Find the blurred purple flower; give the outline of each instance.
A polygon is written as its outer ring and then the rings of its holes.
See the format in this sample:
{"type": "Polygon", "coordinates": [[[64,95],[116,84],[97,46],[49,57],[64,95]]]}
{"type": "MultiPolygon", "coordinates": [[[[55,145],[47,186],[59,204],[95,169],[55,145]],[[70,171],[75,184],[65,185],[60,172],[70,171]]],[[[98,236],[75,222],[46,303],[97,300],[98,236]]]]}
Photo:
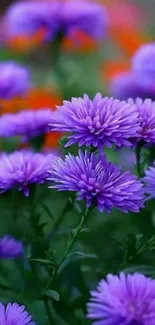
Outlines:
{"type": "Polygon", "coordinates": [[[145,184],[145,191],[148,196],[148,200],[149,199],[155,198],[155,160],[152,167],[151,165],[148,169],[145,170],[145,175],[142,180],[145,184]]]}
{"type": "Polygon", "coordinates": [[[129,98],[131,98],[135,99],[138,97],[143,99],[150,98],[153,100],[155,100],[155,87],[143,87],[140,83],[139,81],[132,72],[128,72],[126,73],[122,73],[112,79],[109,89],[109,93],[116,98],[120,99],[121,100],[125,100],[129,98]]]}
{"type": "Polygon", "coordinates": [[[12,237],[8,235],[3,236],[5,237],[0,238],[0,258],[4,258],[8,259],[18,257],[22,255],[23,253],[23,246],[21,242],[12,237]]]}
{"type": "Polygon", "coordinates": [[[103,145],[110,147],[114,144],[118,146],[124,146],[129,147],[132,145],[130,140],[138,136],[139,129],[138,114],[135,110],[133,105],[125,102],[121,102],[112,98],[102,98],[102,94],[97,94],[92,101],[91,101],[87,95],[82,98],[72,98],[71,102],[67,101],[64,101],[62,106],[57,109],[53,114],[51,126],[52,126],[52,131],[69,132],[73,132],[68,138],[70,139],[66,145],[67,146],[71,145],[77,142],[79,146],[85,145],[90,146],[99,147],[103,145]]]}
{"type": "Polygon", "coordinates": [[[16,63],[12,62],[7,62],[3,63],[0,63],[0,99],[6,99],[8,100],[15,96],[17,96],[24,95],[29,89],[31,85],[30,80],[30,75],[28,70],[24,67],[16,63]]]}
{"type": "Polygon", "coordinates": [[[153,88],[155,92],[155,42],[153,43],[151,43],[143,45],[139,48],[132,59],[132,70],[135,74],[141,85],[148,88],[149,87],[153,87],[153,88]]]}
{"type": "Polygon", "coordinates": [[[123,149],[118,149],[117,154],[118,152],[117,159],[118,163],[122,166],[123,169],[129,169],[130,171],[135,167],[136,163],[136,157],[135,150],[128,148],[130,149],[126,148],[121,148],[123,149]]]}
{"type": "Polygon", "coordinates": [[[2,303],[0,303],[0,324],[13,325],[35,325],[35,324],[32,320],[32,315],[31,317],[25,309],[25,306],[20,306],[16,303],[11,304],[10,302],[6,307],[6,309],[2,303]]]}
{"type": "Polygon", "coordinates": [[[43,28],[46,31],[45,38],[50,40],[54,36],[56,31],[58,28],[58,18],[57,16],[60,9],[60,5],[59,2],[53,1],[45,1],[46,2],[38,1],[27,1],[17,2],[11,5],[6,12],[5,21],[6,26],[9,36],[14,36],[23,35],[30,36],[34,34],[43,28]]]}
{"type": "Polygon", "coordinates": [[[23,191],[25,196],[29,196],[29,188],[31,184],[40,184],[44,183],[49,175],[49,170],[53,159],[55,159],[55,156],[51,154],[47,155],[37,153],[33,153],[29,151],[23,151],[17,151],[10,154],[3,153],[0,157],[0,189],[1,193],[13,188],[17,188],[19,191],[23,191]]]}
{"type": "Polygon", "coordinates": [[[141,274],[137,273],[132,274],[132,275],[121,272],[118,276],[110,274],[107,275],[106,280],[101,280],[98,285],[96,290],[91,292],[91,296],[90,301],[87,306],[88,310],[88,314],[87,317],[93,321],[92,325],[154,325],[155,313],[155,280],[148,278],[141,274]]]}
{"type": "Polygon", "coordinates": [[[93,153],[79,151],[79,155],[75,157],[70,154],[65,157],[65,161],[60,158],[54,160],[52,164],[50,174],[48,180],[55,182],[50,188],[55,188],[59,191],[73,191],[77,192],[78,201],[79,200],[85,199],[87,207],[96,204],[99,210],[110,212],[113,207],[119,208],[124,212],[133,211],[138,213],[139,208],[143,207],[143,192],[142,183],[135,178],[137,177],[128,171],[121,174],[120,167],[116,167],[113,163],[107,162],[103,156],[99,157],[93,153]]]}
{"type": "Polygon", "coordinates": [[[14,114],[5,114],[0,117],[0,136],[2,137],[17,136],[23,136],[25,140],[29,139],[31,137],[38,136],[46,133],[50,131],[50,127],[49,124],[50,124],[52,120],[53,112],[49,109],[44,109],[35,111],[28,110],[22,111],[18,113],[14,114]]]}
{"type": "Polygon", "coordinates": [[[59,0],[55,1],[49,1],[51,0],[43,2],[39,1],[28,1],[18,2],[10,6],[6,14],[5,21],[6,25],[8,28],[10,36],[13,35],[32,35],[39,31],[43,27],[46,31],[46,38],[47,40],[55,37],[58,32],[62,32],[65,34],[69,34],[75,29],[81,30],[92,37],[99,39],[104,35],[107,22],[107,15],[103,6],[86,0],[75,0],[63,1],[59,0]]]}
{"type": "Polygon", "coordinates": [[[91,1],[85,0],[71,0],[64,2],[60,17],[60,22],[62,30],[66,31],[66,33],[70,33],[75,29],[77,29],[96,39],[100,39],[102,38],[104,33],[107,26],[107,14],[104,7],[103,6],[91,1]]]}
{"type": "Polygon", "coordinates": [[[138,98],[134,101],[132,100],[134,99],[130,99],[129,98],[128,103],[133,104],[135,104],[135,108],[139,115],[139,121],[141,130],[140,131],[140,136],[139,140],[143,140],[143,141],[151,143],[155,143],[155,101],[153,102],[152,103],[151,99],[146,99],[143,101],[142,99],[138,98]]]}

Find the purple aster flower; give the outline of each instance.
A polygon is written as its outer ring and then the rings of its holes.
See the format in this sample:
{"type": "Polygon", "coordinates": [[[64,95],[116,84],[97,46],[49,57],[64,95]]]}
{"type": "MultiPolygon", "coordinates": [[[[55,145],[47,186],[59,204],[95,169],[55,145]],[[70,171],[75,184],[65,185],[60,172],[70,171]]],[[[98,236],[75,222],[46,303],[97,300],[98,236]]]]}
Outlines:
{"type": "Polygon", "coordinates": [[[49,180],[54,181],[56,184],[51,185],[51,188],[55,188],[59,191],[76,191],[78,200],[86,200],[87,207],[89,207],[93,204],[96,204],[99,210],[110,212],[113,207],[118,208],[125,212],[131,211],[138,212],[139,208],[143,207],[143,192],[142,183],[136,179],[136,175],[131,175],[129,171],[121,173],[120,167],[116,167],[113,163],[107,162],[103,156],[100,157],[93,153],[79,151],[79,155],[75,157],[70,154],[66,156],[64,160],[57,158],[52,164],[49,180]]]}
{"type": "Polygon", "coordinates": [[[32,316],[30,316],[28,312],[25,310],[25,306],[20,306],[16,303],[11,304],[10,302],[6,307],[6,309],[2,303],[0,303],[0,324],[11,325],[35,325],[35,324],[32,320],[32,316]]]}
{"type": "Polygon", "coordinates": [[[70,34],[73,30],[78,29],[95,38],[95,39],[99,39],[103,36],[107,22],[107,15],[103,6],[86,0],[75,0],[63,1],[59,0],[55,1],[49,1],[41,2],[43,1],[31,1],[33,2],[28,1],[18,2],[10,6],[6,14],[5,21],[7,27],[9,31],[9,35],[32,35],[39,31],[42,27],[46,32],[46,39],[49,40],[55,36],[58,32],[62,32],[65,34],[70,34]]]}
{"type": "Polygon", "coordinates": [[[51,154],[47,155],[32,152],[22,150],[24,151],[17,151],[10,154],[3,153],[0,157],[0,189],[1,193],[13,188],[17,188],[19,190],[24,192],[25,196],[29,196],[29,188],[31,184],[40,184],[44,183],[49,174],[49,170],[51,163],[55,156],[51,154]]]}
{"type": "Polygon", "coordinates": [[[0,258],[4,258],[8,259],[12,258],[19,257],[23,254],[23,247],[22,243],[14,238],[9,236],[10,235],[5,235],[4,237],[0,238],[0,258]]]}
{"type": "Polygon", "coordinates": [[[15,136],[23,136],[25,140],[29,139],[30,137],[37,136],[44,134],[50,131],[50,129],[49,122],[50,124],[52,120],[53,112],[49,109],[44,109],[40,110],[34,111],[29,110],[18,112],[20,113],[12,114],[5,114],[0,117],[0,136],[2,137],[15,136]]]}
{"type": "Polygon", "coordinates": [[[71,102],[67,101],[64,101],[62,106],[57,109],[53,114],[52,123],[51,122],[52,131],[68,132],[72,132],[72,135],[68,137],[70,141],[65,145],[68,146],[77,142],[80,147],[84,145],[89,146],[99,147],[103,145],[110,147],[114,144],[118,146],[122,146],[131,147],[131,138],[134,138],[138,136],[139,129],[138,114],[134,109],[134,105],[111,98],[102,98],[102,94],[97,94],[92,101],[91,101],[87,95],[82,98],[72,98],[71,102]]]}
{"type": "Polygon", "coordinates": [[[126,148],[122,148],[121,151],[119,148],[118,151],[117,160],[120,165],[121,163],[122,168],[125,169],[133,170],[136,164],[136,157],[135,150],[128,148],[130,149],[126,148]]]}
{"type": "Polygon", "coordinates": [[[121,272],[118,276],[116,275],[108,274],[105,280],[100,281],[96,290],[91,292],[91,296],[90,301],[87,306],[88,308],[88,313],[87,317],[93,321],[92,325],[154,325],[155,313],[155,280],[148,278],[141,274],[137,273],[132,274],[132,275],[121,272]]]}
{"type": "Polygon", "coordinates": [[[24,94],[29,90],[30,86],[30,75],[28,70],[24,67],[16,63],[12,62],[6,62],[4,63],[0,63],[0,99],[10,99],[15,96],[19,96],[24,94]]]}
{"type": "Polygon", "coordinates": [[[152,167],[151,165],[148,169],[145,170],[145,177],[144,175],[143,180],[146,186],[145,187],[145,192],[146,192],[148,196],[148,200],[149,199],[155,198],[155,160],[152,167]]]}
{"type": "Polygon", "coordinates": [[[70,0],[65,2],[64,1],[64,6],[62,8],[60,22],[61,20],[62,29],[67,32],[65,33],[70,33],[75,29],[77,29],[96,39],[101,39],[105,31],[107,24],[107,14],[104,7],[94,2],[85,0],[70,0]]]}
{"type": "Polygon", "coordinates": [[[142,45],[137,51],[134,56],[132,60],[132,69],[133,71],[136,75],[138,79],[140,84],[145,87],[153,87],[153,88],[155,92],[155,41],[154,43],[150,43],[145,45],[142,45]]]}
{"type": "Polygon", "coordinates": [[[138,97],[143,99],[150,98],[153,100],[155,100],[155,87],[145,87],[141,85],[139,81],[132,72],[125,72],[127,73],[122,73],[112,79],[111,83],[109,87],[109,93],[116,98],[120,99],[121,100],[125,100],[129,98],[131,98],[135,99],[138,97]]]}
{"type": "Polygon", "coordinates": [[[55,1],[44,1],[46,2],[40,1],[24,1],[20,2],[17,2],[9,7],[6,13],[5,20],[6,27],[9,34],[9,36],[15,36],[22,35],[31,36],[38,32],[40,29],[44,29],[46,33],[45,34],[45,39],[49,40],[54,36],[56,31],[58,28],[58,15],[60,8],[60,3],[55,1]]]}
{"type": "Polygon", "coordinates": [[[151,99],[146,99],[143,101],[142,99],[138,98],[134,101],[131,99],[128,100],[129,103],[134,104],[135,102],[135,108],[139,115],[140,131],[140,137],[139,139],[143,140],[146,142],[155,143],[155,102],[152,102],[151,99]]]}

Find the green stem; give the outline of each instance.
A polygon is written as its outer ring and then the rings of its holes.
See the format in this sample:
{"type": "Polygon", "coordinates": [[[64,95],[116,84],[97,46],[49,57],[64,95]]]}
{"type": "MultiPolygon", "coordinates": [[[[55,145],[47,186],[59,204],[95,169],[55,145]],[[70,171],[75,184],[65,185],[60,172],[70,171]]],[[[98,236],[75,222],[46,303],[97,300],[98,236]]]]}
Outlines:
{"type": "Polygon", "coordinates": [[[29,143],[29,144],[32,148],[33,149],[38,152],[38,151],[40,152],[44,144],[45,137],[44,133],[43,135],[32,137],[30,138],[29,143]]]}
{"type": "Polygon", "coordinates": [[[63,210],[60,215],[60,216],[56,221],[53,227],[52,232],[53,233],[57,232],[56,231],[59,227],[67,211],[68,212],[72,206],[70,200],[68,199],[66,204],[64,208],[63,209],[63,210]]]}
{"type": "MultiPolygon", "coordinates": [[[[29,216],[33,231],[35,236],[37,237],[37,235],[36,226],[34,221],[35,205],[35,199],[34,201],[35,196],[35,192],[34,190],[32,194],[31,192],[32,197],[30,201],[30,207],[29,216]]],[[[48,297],[44,295],[43,297],[43,301],[48,318],[48,324],[51,325],[53,324],[53,321],[48,302],[48,297]]],[[[40,278],[36,269],[33,263],[34,262],[29,261],[31,268],[31,269],[35,276],[38,284],[40,288],[40,290],[42,286],[40,278]]]]}
{"type": "Polygon", "coordinates": [[[67,82],[68,80],[66,73],[66,72],[64,69],[63,64],[61,64],[61,48],[64,37],[64,33],[60,32],[52,43],[51,54],[52,65],[53,71],[54,73],[63,98],[66,98],[67,90],[68,86],[67,82]]]}
{"type": "Polygon", "coordinates": [[[51,313],[51,311],[48,301],[48,297],[45,296],[44,299],[44,304],[45,308],[48,318],[49,325],[53,325],[53,321],[51,313]]]}
{"type": "MultiPolygon", "coordinates": [[[[48,321],[49,325],[52,325],[53,323],[53,322],[50,310],[48,303],[48,297],[44,295],[43,297],[43,301],[45,308],[48,318],[48,321]]],[[[31,269],[35,276],[37,280],[37,282],[40,288],[41,288],[41,282],[37,271],[33,263],[33,261],[32,263],[29,259],[29,262],[31,269]]]]}
{"type": "Polygon", "coordinates": [[[136,154],[137,168],[137,173],[139,178],[143,177],[143,173],[141,169],[141,153],[143,145],[143,143],[141,142],[139,142],[136,148],[136,154]]]}
{"type": "Polygon", "coordinates": [[[81,218],[81,220],[79,224],[76,229],[72,238],[67,246],[66,252],[65,253],[63,257],[57,266],[50,279],[45,289],[46,290],[50,287],[53,281],[59,272],[60,269],[62,265],[65,261],[67,257],[71,251],[81,231],[91,210],[87,208],[86,209],[84,213],[81,218]]]}

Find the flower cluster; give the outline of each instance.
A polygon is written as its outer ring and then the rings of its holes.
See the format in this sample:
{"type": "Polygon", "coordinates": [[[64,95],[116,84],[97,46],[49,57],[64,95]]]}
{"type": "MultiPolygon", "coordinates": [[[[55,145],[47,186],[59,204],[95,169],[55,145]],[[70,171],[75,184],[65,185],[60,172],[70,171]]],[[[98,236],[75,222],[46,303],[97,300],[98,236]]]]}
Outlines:
{"type": "Polygon", "coordinates": [[[107,15],[105,11],[104,7],[95,3],[85,0],[71,0],[62,2],[61,0],[54,1],[46,0],[45,2],[39,1],[36,4],[36,1],[25,1],[14,4],[10,6],[6,14],[5,21],[10,36],[19,35],[32,35],[36,33],[42,29],[45,33],[45,40],[49,40],[53,38],[60,32],[66,34],[70,34],[73,30],[77,29],[82,31],[91,36],[97,39],[101,38],[104,32],[107,21],[107,15]]]}
{"type": "Polygon", "coordinates": [[[15,187],[16,188],[21,191],[23,191],[25,196],[29,196],[29,188],[31,184],[40,184],[45,182],[48,176],[51,163],[55,156],[51,154],[45,155],[40,153],[35,153],[28,151],[17,151],[10,154],[3,153],[0,157],[0,192],[4,192],[15,187]]]}
{"type": "Polygon", "coordinates": [[[119,324],[124,325],[128,324],[133,325],[144,325],[148,324],[152,325],[154,324],[155,312],[154,305],[155,307],[155,280],[148,278],[141,274],[137,273],[132,275],[121,272],[119,276],[109,274],[105,280],[101,280],[96,290],[91,292],[91,296],[90,301],[87,306],[88,308],[88,313],[87,317],[93,321],[92,325],[117,325],[119,324]]]}
{"type": "Polygon", "coordinates": [[[149,99],[143,100],[139,98],[135,100],[131,99],[127,101],[121,101],[111,98],[102,98],[101,94],[97,94],[92,102],[86,94],[83,98],[73,98],[71,102],[65,100],[62,105],[53,114],[51,128],[52,126],[52,131],[72,132],[66,145],[67,147],[77,142],[79,146],[92,146],[100,148],[102,145],[110,147],[114,144],[119,147],[131,147],[136,142],[142,140],[146,142],[155,143],[155,102],[153,102],[149,99]]]}
{"type": "Polygon", "coordinates": [[[73,191],[77,192],[78,200],[85,199],[88,208],[94,203],[95,203],[100,211],[106,210],[104,211],[110,212],[113,207],[115,207],[125,212],[131,211],[138,212],[139,208],[143,207],[143,192],[142,183],[136,179],[136,177],[128,172],[121,173],[120,168],[109,162],[107,162],[103,156],[98,156],[94,153],[84,152],[80,151],[78,156],[75,157],[70,154],[65,157],[65,161],[59,158],[53,161],[49,179],[50,180],[56,182],[51,187],[61,191],[73,191]]]}

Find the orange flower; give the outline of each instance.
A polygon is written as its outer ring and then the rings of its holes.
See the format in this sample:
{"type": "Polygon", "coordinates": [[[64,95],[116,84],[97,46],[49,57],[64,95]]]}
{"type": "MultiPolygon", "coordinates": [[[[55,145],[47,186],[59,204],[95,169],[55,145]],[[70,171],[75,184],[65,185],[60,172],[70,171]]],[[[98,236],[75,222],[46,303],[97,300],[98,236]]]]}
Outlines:
{"type": "Polygon", "coordinates": [[[45,38],[46,30],[43,28],[42,28],[33,35],[32,36],[28,35],[21,35],[12,37],[5,40],[5,45],[12,50],[16,52],[23,53],[30,52],[42,45],[45,38]]]}
{"type": "Polygon", "coordinates": [[[50,108],[53,110],[57,109],[56,108],[56,105],[61,105],[62,101],[60,97],[56,94],[52,92],[48,89],[41,89],[33,88],[35,89],[31,89],[26,99],[26,107],[31,109],[36,110],[42,108],[50,108]]]}
{"type": "Polygon", "coordinates": [[[120,29],[115,28],[111,28],[111,35],[115,42],[117,42],[118,45],[124,53],[124,54],[129,56],[129,57],[133,56],[133,55],[138,48],[143,44],[149,40],[147,38],[142,31],[134,28],[122,29],[120,32],[120,29]]]}
{"type": "Polygon", "coordinates": [[[62,49],[67,52],[73,52],[73,51],[77,53],[77,52],[88,53],[97,49],[98,45],[98,42],[96,41],[88,35],[83,32],[79,30],[75,30],[77,31],[74,31],[74,35],[72,32],[72,37],[65,37],[64,41],[62,45],[62,49]]]}
{"type": "Polygon", "coordinates": [[[127,60],[118,60],[116,61],[109,61],[105,63],[102,64],[101,69],[101,79],[102,79],[107,82],[108,82],[114,77],[120,73],[125,72],[130,69],[130,62],[127,60]]]}
{"type": "Polygon", "coordinates": [[[30,90],[28,94],[24,97],[16,97],[10,100],[6,100],[2,99],[0,101],[1,112],[4,113],[10,113],[17,112],[23,109],[30,109],[34,110],[46,108],[50,108],[54,111],[56,105],[61,105],[61,98],[56,94],[47,89],[39,89],[35,88],[30,90]]]}
{"type": "Polygon", "coordinates": [[[4,114],[5,113],[14,113],[19,111],[25,108],[25,104],[26,98],[20,97],[15,97],[9,100],[1,99],[0,100],[0,113],[4,114]]]}
{"type": "MultiPolygon", "coordinates": [[[[56,109],[56,105],[61,105],[62,101],[60,97],[56,94],[48,89],[41,89],[33,88],[35,89],[31,89],[26,97],[16,98],[14,98],[10,100],[0,100],[0,105],[2,114],[3,113],[14,113],[24,109],[30,109],[34,110],[46,108],[50,108],[54,111],[56,109]]],[[[57,147],[59,138],[63,135],[57,132],[53,132],[46,135],[45,136],[45,140],[44,147],[45,149],[57,147]]],[[[21,148],[25,147],[28,147],[28,144],[22,144],[21,148]]]]}
{"type": "Polygon", "coordinates": [[[58,146],[58,142],[61,137],[62,137],[62,133],[56,132],[52,132],[45,135],[44,149],[53,148],[57,147],[58,146]]]}

